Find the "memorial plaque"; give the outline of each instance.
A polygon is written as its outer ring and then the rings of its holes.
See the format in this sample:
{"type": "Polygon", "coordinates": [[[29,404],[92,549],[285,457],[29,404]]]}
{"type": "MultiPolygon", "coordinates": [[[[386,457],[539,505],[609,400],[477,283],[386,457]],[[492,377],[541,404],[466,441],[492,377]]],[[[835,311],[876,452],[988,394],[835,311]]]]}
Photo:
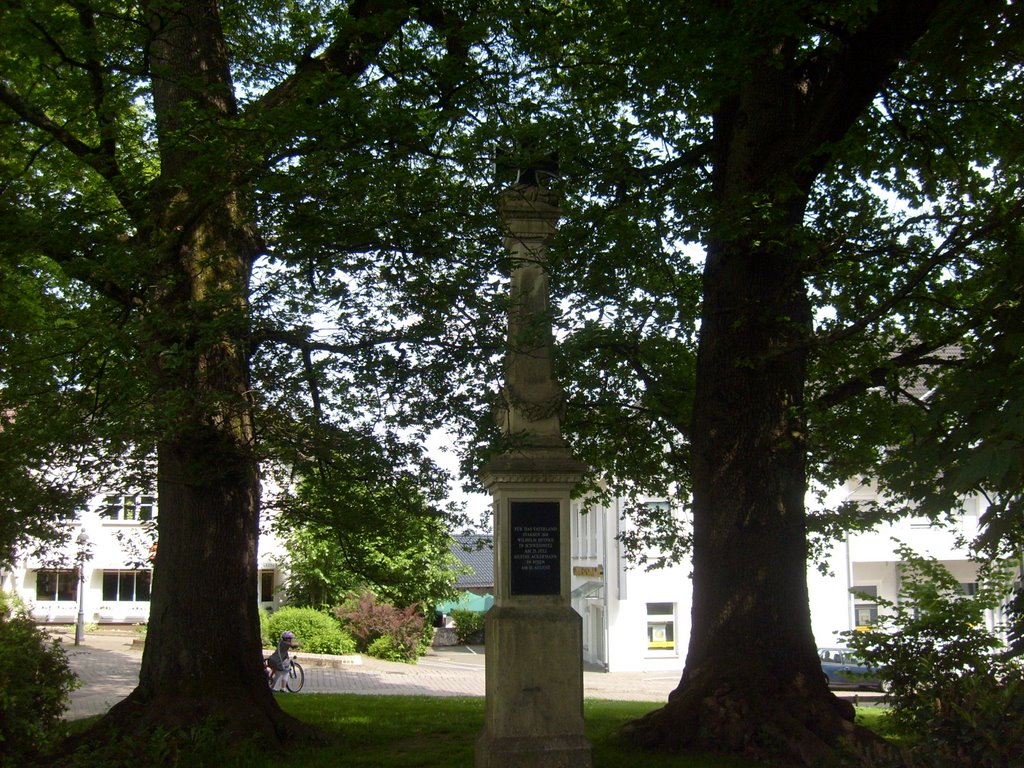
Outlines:
{"type": "Polygon", "coordinates": [[[510,501],[510,595],[559,595],[561,590],[560,575],[560,502],[538,502],[510,501]]]}

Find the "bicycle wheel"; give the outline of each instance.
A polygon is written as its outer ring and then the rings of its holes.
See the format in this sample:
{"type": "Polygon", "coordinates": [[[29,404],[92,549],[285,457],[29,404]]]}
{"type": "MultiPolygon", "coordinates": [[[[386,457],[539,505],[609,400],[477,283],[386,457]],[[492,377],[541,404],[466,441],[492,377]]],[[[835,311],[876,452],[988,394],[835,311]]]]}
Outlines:
{"type": "Polygon", "coordinates": [[[302,667],[299,663],[292,661],[290,666],[290,670],[285,682],[286,687],[289,692],[296,693],[300,691],[304,683],[304,672],[302,667]]]}

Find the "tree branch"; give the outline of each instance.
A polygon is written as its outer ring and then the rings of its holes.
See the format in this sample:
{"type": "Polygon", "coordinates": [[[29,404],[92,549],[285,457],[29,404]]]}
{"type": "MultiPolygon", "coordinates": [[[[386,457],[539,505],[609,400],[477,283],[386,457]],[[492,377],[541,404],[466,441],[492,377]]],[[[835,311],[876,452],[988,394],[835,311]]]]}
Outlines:
{"type": "Polygon", "coordinates": [[[108,158],[100,150],[87,144],[65,127],[55,122],[44,112],[38,109],[11,88],[6,81],[0,81],[0,101],[24,121],[41,131],[51,136],[105,179],[109,180],[112,176],[117,174],[117,167],[109,167],[108,158]]]}
{"type": "Polygon", "coordinates": [[[325,74],[343,78],[352,78],[362,73],[411,16],[414,4],[405,0],[354,0],[349,7],[348,16],[352,23],[345,26],[322,54],[305,60],[299,64],[293,74],[253,103],[245,112],[246,116],[286,108],[307,97],[325,74]]]}
{"type": "Polygon", "coordinates": [[[894,369],[903,369],[915,367],[928,363],[932,365],[953,364],[951,358],[931,357],[934,353],[949,346],[956,339],[953,337],[936,341],[923,342],[908,348],[890,358],[885,365],[876,366],[861,376],[843,383],[815,399],[810,405],[811,410],[827,410],[860,395],[872,388],[884,385],[894,369]]]}
{"type": "Polygon", "coordinates": [[[466,344],[458,345],[447,343],[435,338],[410,334],[382,334],[378,336],[371,336],[348,343],[338,343],[316,340],[311,337],[312,328],[304,327],[292,330],[263,327],[255,330],[251,337],[253,347],[266,343],[276,343],[299,351],[305,354],[313,352],[322,352],[334,354],[353,354],[391,345],[412,344],[467,352],[480,350],[493,353],[503,350],[497,346],[490,348],[466,344]]]}
{"type": "Polygon", "coordinates": [[[710,140],[693,146],[686,152],[668,161],[650,166],[628,168],[627,175],[632,179],[644,181],[648,179],[655,178],[670,174],[682,169],[696,166],[703,161],[709,160],[713,144],[710,140]]]}
{"type": "Polygon", "coordinates": [[[108,92],[105,77],[106,70],[96,52],[97,29],[94,8],[82,0],[71,0],[71,5],[76,9],[83,36],[87,43],[84,59],[72,58],[42,24],[32,19],[28,21],[60,60],[67,65],[83,71],[88,79],[92,97],[92,109],[100,139],[98,146],[92,146],[14,89],[8,80],[0,80],[0,103],[4,104],[24,122],[48,135],[81,160],[107,182],[125,210],[134,218],[138,213],[138,202],[125,183],[117,157],[116,125],[108,110],[108,92]]]}
{"type": "Polygon", "coordinates": [[[938,10],[950,0],[886,0],[879,3],[878,10],[863,27],[851,33],[839,47],[832,51],[824,50],[810,60],[803,73],[808,97],[805,102],[802,141],[808,151],[821,146],[828,146],[842,138],[883,86],[916,41],[924,34],[938,10]]]}
{"type": "Polygon", "coordinates": [[[78,16],[87,44],[86,59],[83,65],[88,76],[93,97],[93,109],[99,129],[100,141],[98,151],[105,159],[105,165],[111,169],[111,178],[121,176],[117,156],[115,125],[107,110],[107,90],[102,63],[96,54],[96,42],[97,32],[94,10],[88,3],[73,0],[72,4],[78,11],[78,16]]]}
{"type": "Polygon", "coordinates": [[[975,230],[971,230],[966,238],[959,239],[956,231],[946,238],[927,259],[920,263],[900,289],[893,292],[887,301],[880,304],[870,313],[847,326],[836,330],[816,340],[815,346],[830,345],[853,336],[891,312],[900,303],[913,294],[933,271],[964,253],[969,246],[985,238],[996,229],[1019,220],[1024,212],[1024,199],[1018,201],[1001,215],[987,222],[985,226],[975,230]]]}

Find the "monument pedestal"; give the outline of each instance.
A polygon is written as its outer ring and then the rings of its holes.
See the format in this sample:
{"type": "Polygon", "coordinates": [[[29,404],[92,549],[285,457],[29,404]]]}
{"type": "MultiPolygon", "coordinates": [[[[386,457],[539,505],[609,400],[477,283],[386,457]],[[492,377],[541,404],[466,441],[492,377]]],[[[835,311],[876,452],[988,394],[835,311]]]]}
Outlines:
{"type": "Polygon", "coordinates": [[[482,476],[495,501],[495,605],[488,611],[485,626],[487,648],[485,726],[476,746],[476,768],[591,768],[593,750],[584,735],[583,702],[582,620],[570,605],[570,536],[569,511],[571,491],[586,467],[566,454],[565,446],[547,446],[532,453],[495,457],[482,476]]]}
{"type": "Polygon", "coordinates": [[[587,768],[592,764],[590,743],[585,739],[582,708],[583,678],[581,659],[582,623],[580,616],[569,606],[492,607],[486,618],[486,726],[477,743],[475,768],[587,768]]]}
{"type": "Polygon", "coordinates": [[[591,746],[582,736],[576,737],[571,736],[561,737],[492,739],[486,732],[480,736],[477,745],[475,768],[579,768],[583,766],[591,766],[591,746]]]}

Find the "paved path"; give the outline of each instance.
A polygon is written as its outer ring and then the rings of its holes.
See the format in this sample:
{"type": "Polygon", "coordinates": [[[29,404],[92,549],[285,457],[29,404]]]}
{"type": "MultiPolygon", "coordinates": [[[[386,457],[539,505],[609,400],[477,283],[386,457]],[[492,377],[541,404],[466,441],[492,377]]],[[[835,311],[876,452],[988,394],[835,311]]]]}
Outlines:
{"type": "MultiPolygon", "coordinates": [[[[485,691],[484,655],[480,650],[464,647],[433,649],[415,665],[387,662],[363,656],[354,664],[350,658],[321,656],[299,652],[297,656],[305,670],[305,684],[302,693],[349,693],[353,694],[482,697],[485,691]]],[[[63,635],[71,666],[84,685],[73,693],[67,718],[74,719],[102,713],[129,693],[137,683],[142,648],[135,647],[130,633],[89,633],[81,646],[74,646],[72,637],[63,635]]],[[[666,701],[669,693],[678,683],[679,672],[611,673],[586,670],[584,674],[584,695],[588,698],[646,701],[666,701]]]]}
{"type": "MultiPolygon", "coordinates": [[[[365,656],[357,657],[359,663],[351,663],[350,659],[301,653],[296,654],[305,669],[305,684],[302,693],[342,693],[384,695],[464,696],[483,697],[485,690],[484,655],[469,648],[434,649],[414,665],[382,661],[365,656]]],[[[72,668],[83,682],[82,687],[73,692],[67,717],[73,719],[102,713],[129,693],[136,685],[142,650],[133,645],[133,636],[125,633],[89,633],[81,646],[73,646],[73,637],[62,635],[72,668]]],[[[607,673],[587,670],[584,675],[585,696],[592,698],[663,701],[678,682],[678,673],[607,673]]]]}
{"type": "Polygon", "coordinates": [[[72,692],[70,706],[65,718],[75,719],[105,712],[115,703],[126,697],[137,683],[142,652],[132,649],[133,635],[127,634],[112,635],[88,634],[80,646],[73,646],[73,635],[55,633],[60,637],[65,646],[71,667],[82,683],[81,687],[72,692]]]}

